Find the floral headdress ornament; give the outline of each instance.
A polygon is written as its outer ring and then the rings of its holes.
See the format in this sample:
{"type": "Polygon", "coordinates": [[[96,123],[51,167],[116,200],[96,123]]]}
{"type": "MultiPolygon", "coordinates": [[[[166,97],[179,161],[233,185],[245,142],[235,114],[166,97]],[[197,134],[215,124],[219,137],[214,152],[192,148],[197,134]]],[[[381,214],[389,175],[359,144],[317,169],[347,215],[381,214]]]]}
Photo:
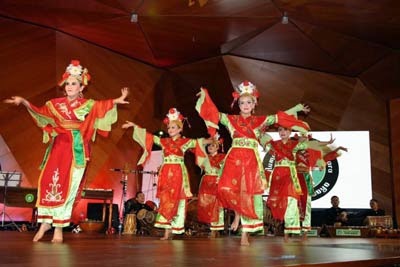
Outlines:
{"type": "Polygon", "coordinates": [[[59,86],[62,86],[70,76],[75,77],[82,85],[86,86],[90,80],[91,78],[89,74],[87,69],[82,67],[79,60],[71,60],[71,63],[67,66],[66,70],[62,76],[62,78],[60,82],[59,81],[59,86]]]}
{"type": "Polygon", "coordinates": [[[212,138],[212,144],[215,144],[222,147],[222,152],[224,152],[224,146],[223,148],[224,139],[220,137],[220,135],[217,131],[216,133],[212,138]]]}
{"type": "Polygon", "coordinates": [[[189,128],[191,127],[186,117],[185,117],[175,108],[170,108],[168,113],[163,121],[164,124],[168,125],[170,122],[175,121],[180,122],[181,126],[182,127],[183,127],[183,123],[185,120],[188,124],[189,128]]]}
{"type": "Polygon", "coordinates": [[[240,97],[244,95],[248,95],[253,96],[256,102],[258,97],[259,97],[259,93],[254,84],[246,80],[245,80],[234,89],[236,90],[232,93],[233,99],[233,101],[231,105],[232,108],[234,104],[239,98],[240,97]]]}

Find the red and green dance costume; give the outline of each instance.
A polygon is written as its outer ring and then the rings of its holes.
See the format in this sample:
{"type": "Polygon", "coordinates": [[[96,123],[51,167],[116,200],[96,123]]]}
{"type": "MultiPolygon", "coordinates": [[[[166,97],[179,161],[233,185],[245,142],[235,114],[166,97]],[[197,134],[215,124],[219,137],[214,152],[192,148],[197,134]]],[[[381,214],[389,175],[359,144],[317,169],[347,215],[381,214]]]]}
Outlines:
{"type": "Polygon", "coordinates": [[[198,221],[211,224],[209,229],[212,231],[218,231],[224,229],[224,213],[223,208],[220,202],[217,197],[218,181],[219,179],[220,169],[223,163],[226,154],[221,153],[217,153],[215,156],[208,155],[208,160],[206,160],[204,166],[201,166],[205,171],[200,183],[198,198],[198,221]]]}
{"type": "Polygon", "coordinates": [[[79,200],[79,193],[83,185],[82,180],[90,152],[89,147],[90,141],[95,139],[96,132],[106,137],[111,129],[111,124],[117,120],[117,110],[112,100],[96,101],[79,98],[70,102],[66,97],[49,100],[43,107],[37,107],[29,103],[28,111],[36,123],[43,131],[43,143],[50,142],[45,154],[41,167],[42,170],[38,182],[38,193],[36,206],[38,209],[38,222],[51,224],[56,227],[65,227],[70,224],[72,211],[75,202],[79,200]]]}
{"type": "Polygon", "coordinates": [[[270,143],[271,148],[269,153],[275,156],[275,165],[270,180],[270,188],[267,203],[275,220],[284,221],[285,225],[284,230],[285,234],[293,233],[294,234],[300,234],[301,230],[298,203],[302,194],[303,194],[296,168],[295,156],[297,151],[306,149],[306,144],[303,142],[299,142],[296,140],[289,139],[285,144],[282,140],[272,141],[270,143]]]}
{"type": "MultiPolygon", "coordinates": [[[[202,89],[201,93],[196,105],[196,108],[208,127],[217,128],[219,122],[227,128],[232,138],[232,145],[227,154],[224,165],[222,167],[220,179],[218,185],[218,197],[224,207],[235,211],[241,215],[242,232],[254,232],[263,230],[263,208],[262,196],[266,184],[266,180],[263,165],[258,153],[259,139],[265,127],[280,122],[289,128],[298,127],[303,127],[304,123],[296,119],[295,117],[284,112],[279,112],[275,115],[265,116],[252,116],[245,118],[239,115],[229,115],[219,112],[209,96],[207,90],[202,89]]],[[[298,106],[295,111],[302,109],[302,106],[298,106]]]]}
{"type": "Polygon", "coordinates": [[[143,164],[149,157],[151,152],[151,148],[154,143],[162,148],[162,157],[163,161],[158,176],[157,197],[160,201],[158,212],[156,218],[155,227],[167,229],[171,229],[173,234],[181,234],[185,231],[184,227],[186,212],[187,199],[193,197],[190,189],[189,176],[184,161],[184,153],[190,149],[195,149],[198,156],[198,161],[202,159],[206,156],[204,149],[199,146],[196,139],[182,138],[173,139],[171,138],[160,138],[151,134],[146,132],[146,130],[135,125],[134,128],[133,139],[139,143],[144,150],[144,153],[138,163],[138,165],[143,164]]]}

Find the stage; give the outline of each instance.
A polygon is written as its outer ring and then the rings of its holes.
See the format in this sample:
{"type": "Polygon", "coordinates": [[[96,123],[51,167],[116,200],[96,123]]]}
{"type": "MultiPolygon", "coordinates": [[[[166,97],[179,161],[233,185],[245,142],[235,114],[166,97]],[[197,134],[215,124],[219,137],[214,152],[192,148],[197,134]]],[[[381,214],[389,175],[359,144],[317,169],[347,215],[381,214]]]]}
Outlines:
{"type": "Polygon", "coordinates": [[[250,246],[240,246],[240,236],[224,236],[216,238],[182,237],[177,237],[173,240],[161,241],[155,237],[128,235],[114,235],[81,233],[75,234],[68,232],[64,233],[64,244],[52,244],[50,240],[53,234],[47,233],[42,241],[35,243],[31,241],[35,232],[0,231],[0,266],[135,266],[205,266],[209,267],[230,266],[354,266],[400,266],[400,243],[398,239],[369,238],[330,238],[310,237],[305,243],[296,238],[284,244],[282,237],[255,236],[250,238],[250,246]]]}

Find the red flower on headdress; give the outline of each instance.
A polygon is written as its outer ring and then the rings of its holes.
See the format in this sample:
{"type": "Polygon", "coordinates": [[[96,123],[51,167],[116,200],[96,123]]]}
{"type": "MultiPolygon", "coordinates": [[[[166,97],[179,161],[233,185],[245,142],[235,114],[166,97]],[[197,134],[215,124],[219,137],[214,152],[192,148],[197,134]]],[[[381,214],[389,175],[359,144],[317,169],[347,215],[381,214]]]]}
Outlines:
{"type": "Polygon", "coordinates": [[[80,61],[78,60],[71,60],[71,64],[74,66],[79,66],[80,65],[80,61]]]}
{"type": "Polygon", "coordinates": [[[70,75],[70,73],[66,72],[62,75],[62,78],[63,80],[68,78],[70,75]]]}
{"type": "Polygon", "coordinates": [[[253,92],[253,96],[257,98],[259,97],[259,93],[258,90],[255,89],[253,92]]]}
{"type": "Polygon", "coordinates": [[[236,91],[235,90],[232,94],[232,95],[235,100],[239,98],[240,97],[240,93],[236,91]]]}

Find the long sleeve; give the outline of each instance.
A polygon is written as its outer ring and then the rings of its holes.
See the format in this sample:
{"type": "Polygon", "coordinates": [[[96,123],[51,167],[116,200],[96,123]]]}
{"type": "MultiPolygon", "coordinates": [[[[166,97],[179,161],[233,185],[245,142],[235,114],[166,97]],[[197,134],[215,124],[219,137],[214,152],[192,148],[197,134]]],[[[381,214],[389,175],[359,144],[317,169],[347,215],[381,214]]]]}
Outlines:
{"type": "Polygon", "coordinates": [[[51,112],[49,107],[50,103],[51,102],[47,102],[44,106],[40,107],[37,107],[30,103],[27,109],[32,118],[37,126],[41,128],[43,131],[43,143],[46,143],[50,140],[49,135],[54,136],[58,135],[57,134],[55,130],[54,132],[54,128],[58,126],[57,125],[55,121],[54,116],[51,112]]]}
{"type": "Polygon", "coordinates": [[[200,116],[204,121],[207,127],[210,136],[214,136],[216,132],[219,128],[218,124],[219,120],[219,112],[216,106],[213,102],[208,93],[208,90],[204,88],[201,88],[200,96],[197,101],[196,103],[196,107],[195,107],[198,112],[200,116]]]}
{"type": "Polygon", "coordinates": [[[197,139],[197,142],[195,150],[196,163],[198,166],[206,171],[211,169],[211,165],[206,152],[205,149],[206,145],[204,143],[204,138],[199,138],[201,139],[197,139]]]}
{"type": "Polygon", "coordinates": [[[113,100],[106,100],[98,101],[88,100],[87,102],[76,110],[75,109],[75,113],[79,119],[83,121],[82,125],[80,127],[81,132],[84,140],[90,140],[95,141],[96,131],[101,135],[107,137],[109,132],[111,131],[111,125],[117,121],[117,112],[116,105],[113,104],[113,100]],[[89,112],[85,111],[86,107],[90,107],[89,112]]]}
{"type": "Polygon", "coordinates": [[[302,134],[306,134],[310,129],[309,125],[305,122],[296,118],[298,117],[285,112],[279,111],[277,113],[277,124],[286,128],[298,131],[302,133],[302,134]]]}
{"type": "Polygon", "coordinates": [[[134,126],[133,135],[133,139],[142,147],[144,151],[141,157],[138,162],[138,166],[143,164],[150,158],[152,146],[154,142],[154,138],[155,139],[159,137],[154,136],[146,131],[147,130],[136,125],[134,126]]]}

